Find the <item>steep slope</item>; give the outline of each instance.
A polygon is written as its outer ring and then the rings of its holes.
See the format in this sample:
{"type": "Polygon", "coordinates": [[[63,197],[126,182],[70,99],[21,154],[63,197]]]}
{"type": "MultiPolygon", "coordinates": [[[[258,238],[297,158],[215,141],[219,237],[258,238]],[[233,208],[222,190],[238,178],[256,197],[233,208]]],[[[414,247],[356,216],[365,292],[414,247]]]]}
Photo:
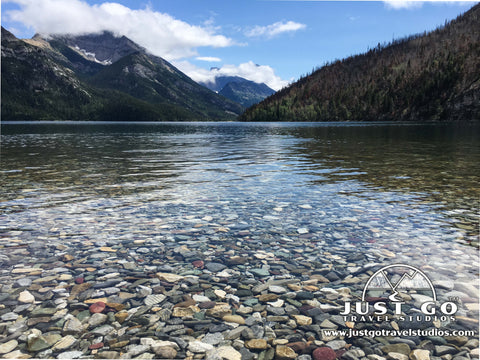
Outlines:
{"type": "Polygon", "coordinates": [[[238,76],[217,76],[213,82],[206,82],[202,84],[213,91],[217,92],[227,98],[242,105],[242,106],[247,107],[257,103],[269,96],[275,93],[275,91],[263,83],[259,84],[238,76]]]}
{"type": "Polygon", "coordinates": [[[252,81],[243,81],[241,82],[230,82],[225,85],[219,93],[219,94],[244,106],[247,107],[251,106],[261,101],[267,97],[275,93],[275,91],[264,84],[259,84],[252,81]]]}
{"type": "Polygon", "coordinates": [[[46,47],[34,46],[21,41],[2,27],[1,32],[1,54],[2,58],[1,67],[2,103],[1,107],[3,120],[55,119],[59,118],[70,119],[78,119],[77,114],[87,115],[87,107],[94,108],[98,105],[91,89],[80,81],[72,70],[58,63],[50,54],[51,50],[46,47]]]}
{"type": "Polygon", "coordinates": [[[230,120],[242,112],[243,107],[211,91],[196,83],[163,59],[150,55],[142,48],[125,37],[115,37],[111,32],[77,37],[67,36],[57,36],[46,38],[38,36],[26,41],[19,40],[2,28],[2,116],[3,120],[30,119],[119,120],[160,121],[207,120],[230,120]]]}
{"type": "Polygon", "coordinates": [[[216,92],[220,92],[228,83],[235,82],[243,82],[248,81],[247,79],[237,76],[218,76],[212,81],[200,83],[211,90],[216,92]]]}
{"type": "Polygon", "coordinates": [[[348,58],[325,66],[247,110],[240,119],[246,121],[347,121],[406,120],[410,121],[433,120],[480,120],[480,5],[476,5],[466,13],[448,24],[430,33],[410,37],[385,46],[379,45],[365,54],[348,58]]]}

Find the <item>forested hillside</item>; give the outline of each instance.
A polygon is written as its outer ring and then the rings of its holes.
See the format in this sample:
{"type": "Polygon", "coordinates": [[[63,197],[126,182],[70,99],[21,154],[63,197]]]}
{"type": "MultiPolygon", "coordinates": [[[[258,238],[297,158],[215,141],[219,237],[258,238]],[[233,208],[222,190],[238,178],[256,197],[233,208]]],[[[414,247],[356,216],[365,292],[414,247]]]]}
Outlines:
{"type": "Polygon", "coordinates": [[[465,14],[430,33],[419,34],[384,45],[380,44],[366,53],[328,64],[247,110],[240,119],[244,121],[369,121],[384,120],[405,121],[428,120],[471,120],[480,118],[480,5],[478,4],[465,14]]]}

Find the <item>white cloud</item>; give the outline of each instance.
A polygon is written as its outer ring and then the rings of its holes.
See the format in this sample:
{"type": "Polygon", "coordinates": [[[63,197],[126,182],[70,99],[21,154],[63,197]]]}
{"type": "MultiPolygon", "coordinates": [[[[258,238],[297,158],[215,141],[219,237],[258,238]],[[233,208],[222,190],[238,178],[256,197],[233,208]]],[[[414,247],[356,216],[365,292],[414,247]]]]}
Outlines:
{"type": "Polygon", "coordinates": [[[414,1],[408,0],[386,0],[388,1],[384,1],[385,5],[389,8],[397,10],[400,9],[407,9],[418,8],[422,7],[423,3],[423,1],[418,1],[412,0],[414,1]]]}
{"type": "Polygon", "coordinates": [[[220,76],[239,76],[258,83],[264,83],[275,90],[279,90],[289,84],[289,81],[284,80],[275,74],[274,69],[266,65],[257,65],[251,61],[237,65],[224,65],[220,68],[214,68],[209,70],[202,68],[196,66],[187,61],[175,61],[174,65],[194,80],[198,82],[208,83],[214,81],[215,77],[220,76]]]}
{"type": "Polygon", "coordinates": [[[454,4],[459,5],[473,4],[477,2],[475,1],[453,0],[384,0],[386,7],[397,10],[402,9],[414,9],[422,7],[424,3],[454,5],[454,4]]]}
{"type": "Polygon", "coordinates": [[[107,2],[97,5],[90,5],[86,2],[81,0],[72,0],[68,1],[60,0],[6,0],[20,5],[20,9],[7,11],[5,15],[11,20],[20,22],[42,34],[71,34],[94,33],[108,30],[128,37],[153,53],[170,61],[197,55],[197,47],[225,47],[234,45],[233,39],[217,34],[215,27],[210,23],[205,26],[190,25],[167,14],[158,12],[149,8],[134,10],[114,2],[107,2]]]}
{"type": "Polygon", "coordinates": [[[248,29],[245,33],[246,36],[251,37],[256,37],[265,36],[269,38],[273,37],[282,33],[299,31],[306,28],[307,25],[291,21],[286,22],[277,22],[273,24],[265,26],[260,26],[258,25],[252,28],[248,29]]]}
{"type": "Polygon", "coordinates": [[[216,57],[196,57],[196,60],[208,62],[220,62],[221,60],[220,58],[216,57]]]}

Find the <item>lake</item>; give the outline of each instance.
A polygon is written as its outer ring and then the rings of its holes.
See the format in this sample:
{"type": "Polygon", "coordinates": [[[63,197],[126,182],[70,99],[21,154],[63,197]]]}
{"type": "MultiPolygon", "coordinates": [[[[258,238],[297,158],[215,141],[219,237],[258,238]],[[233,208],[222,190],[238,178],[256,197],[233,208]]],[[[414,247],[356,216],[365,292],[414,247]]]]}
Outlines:
{"type": "MultiPolygon", "coordinates": [[[[295,269],[307,262],[313,263],[308,274],[328,264],[354,276],[369,266],[400,263],[422,268],[446,296],[453,288],[447,281],[467,283],[464,302],[477,302],[469,291],[478,280],[478,263],[480,176],[480,126],[476,124],[316,123],[131,123],[26,122],[2,124],[1,147],[1,263],[4,277],[14,267],[29,268],[57,260],[69,254],[84,261],[102,274],[102,267],[116,269],[117,265],[131,260],[144,271],[186,271],[195,257],[227,264],[233,256],[249,257],[278,277],[285,276],[293,261],[295,269]],[[107,257],[116,252],[124,254],[121,260],[107,257]]],[[[242,262],[238,271],[246,271],[242,262]]],[[[463,316],[473,316],[463,309],[463,316]]]]}

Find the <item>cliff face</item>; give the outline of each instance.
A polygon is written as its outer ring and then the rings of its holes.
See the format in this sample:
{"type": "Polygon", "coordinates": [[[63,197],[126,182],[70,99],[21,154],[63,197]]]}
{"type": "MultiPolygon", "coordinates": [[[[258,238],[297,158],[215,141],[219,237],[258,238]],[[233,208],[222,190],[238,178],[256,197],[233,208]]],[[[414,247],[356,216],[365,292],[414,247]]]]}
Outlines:
{"type": "Polygon", "coordinates": [[[152,55],[126,37],[116,37],[110,33],[84,35],[79,37],[67,36],[56,36],[44,38],[38,35],[26,41],[20,40],[2,27],[2,120],[126,120],[133,121],[232,120],[244,110],[242,106],[219,95],[198,84],[163,59],[152,55]]]}
{"type": "Polygon", "coordinates": [[[385,46],[380,45],[366,53],[329,64],[319,69],[247,110],[240,118],[245,121],[373,121],[382,120],[405,121],[446,120],[478,120],[480,116],[480,5],[476,5],[468,12],[442,27],[432,32],[406,38],[385,46]]]}

